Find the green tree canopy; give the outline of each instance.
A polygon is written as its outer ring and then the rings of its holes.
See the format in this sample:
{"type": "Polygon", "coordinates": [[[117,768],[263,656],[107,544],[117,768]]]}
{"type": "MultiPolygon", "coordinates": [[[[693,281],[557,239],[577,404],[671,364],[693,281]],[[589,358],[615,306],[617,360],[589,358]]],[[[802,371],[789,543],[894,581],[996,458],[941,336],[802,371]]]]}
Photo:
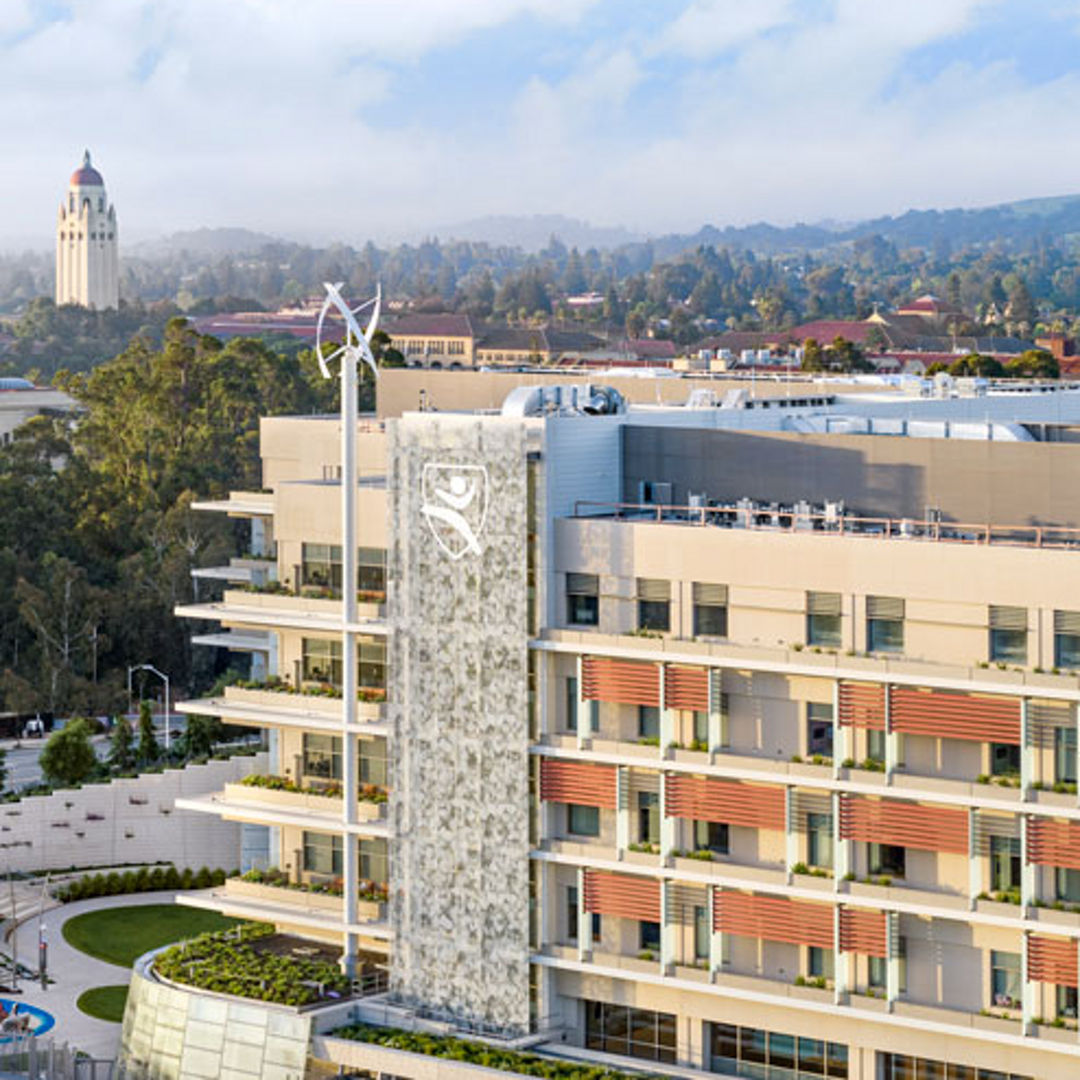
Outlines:
{"type": "Polygon", "coordinates": [[[89,722],[84,719],[76,719],[68,722],[61,730],[54,732],[46,743],[40,756],[41,769],[46,779],[55,784],[70,785],[79,783],[91,775],[96,767],[97,761],[91,741],[91,730],[89,722]]]}

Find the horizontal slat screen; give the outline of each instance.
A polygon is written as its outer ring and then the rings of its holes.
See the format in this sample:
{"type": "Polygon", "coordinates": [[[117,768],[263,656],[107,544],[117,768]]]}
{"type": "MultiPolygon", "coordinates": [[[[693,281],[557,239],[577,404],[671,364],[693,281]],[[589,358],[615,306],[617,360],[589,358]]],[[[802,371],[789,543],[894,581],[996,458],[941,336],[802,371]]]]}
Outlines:
{"type": "Polygon", "coordinates": [[[1080,635],[1080,611],[1062,610],[1054,610],[1054,632],[1073,635],[1080,635]]]}
{"type": "Polygon", "coordinates": [[[660,602],[669,601],[671,593],[671,584],[669,580],[657,579],[649,579],[637,578],[637,596],[639,600],[660,602]]]}
{"type": "Polygon", "coordinates": [[[1029,822],[1028,833],[1027,856],[1029,863],[1080,870],[1080,822],[1076,822],[1036,817],[1032,817],[1029,822]]]}
{"type": "Polygon", "coordinates": [[[867,596],[866,600],[867,608],[867,617],[872,619],[901,620],[905,619],[905,602],[903,598],[879,596],[867,596]]]}
{"type": "Polygon", "coordinates": [[[726,606],[728,602],[728,585],[698,582],[694,582],[692,587],[693,603],[714,606],[726,606]]]}
{"type": "Polygon", "coordinates": [[[583,660],[582,696],[586,699],[615,703],[644,705],[658,707],[660,703],[660,668],[656,664],[610,658],[586,656],[583,660]]]}
{"type": "Polygon", "coordinates": [[[599,579],[597,575],[578,573],[568,573],[566,581],[567,592],[574,595],[599,596],[599,579]]]}
{"type": "Polygon", "coordinates": [[[586,912],[650,922],[661,922],[661,905],[660,882],[654,879],[629,875],[586,870],[584,899],[586,912]]]}
{"type": "Polygon", "coordinates": [[[835,940],[833,906],[826,904],[818,904],[781,897],[766,896],[721,890],[717,893],[714,911],[714,930],[772,941],[833,949],[835,940]]]}
{"type": "Polygon", "coordinates": [[[839,914],[840,934],[840,947],[842,951],[883,958],[888,956],[887,920],[885,912],[854,909],[842,907],[839,914]]]}
{"type": "Polygon", "coordinates": [[[1021,740],[1020,699],[1014,698],[983,696],[907,687],[893,686],[890,690],[890,723],[894,731],[910,734],[1019,745],[1021,740]]]}
{"type": "Polygon", "coordinates": [[[1077,940],[1044,937],[1031,934],[1028,938],[1028,976],[1031,981],[1074,987],[1078,987],[1078,957],[1077,940]]]}
{"type": "Polygon", "coordinates": [[[608,765],[558,760],[544,757],[540,763],[540,796],[542,800],[561,803],[585,805],[606,809],[616,809],[616,767],[608,765]]]}
{"type": "Polygon", "coordinates": [[[839,685],[839,722],[841,726],[884,731],[886,726],[886,687],[879,684],[844,682],[839,685]]]}
{"type": "Polygon", "coordinates": [[[806,605],[807,615],[837,616],[841,615],[841,594],[829,592],[811,592],[806,593],[806,605]]]}
{"type": "Polygon", "coordinates": [[[665,811],[667,816],[755,828],[781,830],[785,829],[785,797],[783,787],[675,774],[667,778],[665,811]]]}
{"type": "Polygon", "coordinates": [[[968,855],[969,841],[968,811],[892,800],[874,800],[860,796],[840,795],[840,838],[932,851],[968,855]]]}
{"type": "Polygon", "coordinates": [[[709,709],[709,676],[707,668],[672,665],[667,665],[664,670],[665,682],[665,706],[670,709],[699,711],[704,712],[709,709]]]}
{"type": "Polygon", "coordinates": [[[1022,607],[991,605],[989,609],[989,626],[994,629],[1027,631],[1028,626],[1028,616],[1027,609],[1022,607]]]}

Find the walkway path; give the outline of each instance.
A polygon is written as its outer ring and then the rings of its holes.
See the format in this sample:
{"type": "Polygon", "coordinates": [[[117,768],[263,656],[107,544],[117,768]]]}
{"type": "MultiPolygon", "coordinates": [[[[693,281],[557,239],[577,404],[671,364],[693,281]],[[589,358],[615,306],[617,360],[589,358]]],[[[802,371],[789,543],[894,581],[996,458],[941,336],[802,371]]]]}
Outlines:
{"type": "MultiPolygon", "coordinates": [[[[173,890],[90,899],[72,903],[46,912],[44,917],[48,948],[48,972],[53,981],[45,991],[38,983],[22,983],[23,994],[19,998],[53,1013],[57,1022],[52,1034],[59,1042],[66,1042],[95,1057],[114,1058],[119,1046],[120,1025],[91,1018],[77,1008],[76,1001],[84,990],[101,985],[128,985],[131,970],[93,958],[67,944],[60,929],[67,920],[83,913],[112,907],[173,903],[176,895],[173,890]]],[[[18,954],[21,962],[36,969],[38,946],[38,921],[35,916],[22,925],[17,932],[18,954]]]]}

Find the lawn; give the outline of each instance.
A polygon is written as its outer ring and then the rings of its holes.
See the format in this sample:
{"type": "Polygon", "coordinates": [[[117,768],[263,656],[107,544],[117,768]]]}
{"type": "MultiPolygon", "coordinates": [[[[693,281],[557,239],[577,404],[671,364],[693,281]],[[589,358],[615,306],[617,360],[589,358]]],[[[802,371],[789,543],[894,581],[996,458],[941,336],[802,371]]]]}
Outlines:
{"type": "Polygon", "coordinates": [[[178,905],[153,904],[118,906],[85,913],[68,920],[62,927],[63,938],[73,947],[95,958],[127,968],[142,954],[158,947],[190,938],[208,931],[219,931],[237,924],[238,920],[231,919],[214,912],[178,905]]]}
{"type": "Polygon", "coordinates": [[[92,1017],[109,1022],[122,1023],[128,992],[128,985],[106,985],[89,989],[80,995],[76,1003],[78,1008],[84,1013],[92,1017]]]}

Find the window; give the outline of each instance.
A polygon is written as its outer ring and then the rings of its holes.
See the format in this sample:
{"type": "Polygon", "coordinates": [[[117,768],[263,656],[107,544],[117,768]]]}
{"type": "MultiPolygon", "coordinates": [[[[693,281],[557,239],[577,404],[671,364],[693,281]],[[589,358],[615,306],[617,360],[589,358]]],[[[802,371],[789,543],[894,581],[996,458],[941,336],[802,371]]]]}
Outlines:
{"type": "Polygon", "coordinates": [[[992,995],[990,1005],[998,1007],[1013,1007],[1020,1001],[1021,991],[1021,955],[1017,953],[991,950],[991,987],[992,995]]]}
{"type": "Polygon", "coordinates": [[[572,941],[577,941],[579,936],[579,893],[576,886],[568,886],[565,891],[566,903],[567,940],[572,941]]]}
{"type": "Polygon", "coordinates": [[[989,609],[989,660],[994,661],[1019,664],[1027,664],[1027,609],[1019,607],[991,605],[989,609]]]}
{"type": "Polygon", "coordinates": [[[302,867],[304,871],[321,875],[336,876],[342,874],[342,860],[343,854],[341,837],[325,834],[305,831],[302,835],[302,867]]]}
{"type": "Polygon", "coordinates": [[[357,639],[358,661],[358,686],[364,689],[386,689],[386,645],[384,640],[363,637],[357,639]]]}
{"type": "Polygon", "coordinates": [[[834,950],[815,946],[811,946],[808,950],[808,969],[811,977],[822,977],[830,979],[834,977],[834,950]]]}
{"type": "Polygon", "coordinates": [[[729,853],[729,826],[725,823],[696,820],[693,823],[693,843],[695,851],[707,851],[725,855],[729,853]]]}
{"type": "Polygon", "coordinates": [[[661,944],[661,928],[659,922],[647,921],[639,921],[639,950],[659,951],[661,944]]]}
{"type": "Polygon", "coordinates": [[[871,729],[866,731],[868,757],[882,762],[886,760],[886,731],[875,729],[871,729]]]}
{"type": "Polygon", "coordinates": [[[992,743],[990,747],[991,773],[996,776],[1017,776],[1020,771],[1020,749],[1019,745],[992,743]]]}
{"type": "Polygon", "coordinates": [[[708,908],[704,906],[694,906],[694,957],[696,961],[706,961],[710,958],[711,930],[708,917],[708,908]]]}
{"type": "Polygon", "coordinates": [[[1055,782],[1076,784],[1077,780],[1076,764],[1077,760],[1077,735],[1076,728],[1055,728],[1054,743],[1055,782]]]}
{"type": "Polygon", "coordinates": [[[1019,890],[1021,886],[1020,849],[1020,841],[1016,838],[1000,836],[990,836],[990,857],[991,889],[995,891],[1004,891],[1019,890]]]}
{"type": "Polygon", "coordinates": [[[386,740],[382,738],[360,738],[358,742],[358,767],[359,781],[363,784],[368,784],[385,787],[387,783],[387,763],[386,740]]]}
{"type": "Polygon", "coordinates": [[[638,835],[640,843],[659,844],[660,840],[660,828],[659,797],[657,793],[649,792],[638,792],[638,835]]]}
{"type": "Polygon", "coordinates": [[[358,551],[357,586],[359,596],[370,601],[380,602],[385,599],[386,587],[386,550],[379,548],[368,548],[360,547],[358,551]]]}
{"type": "Polygon", "coordinates": [[[567,831],[573,835],[595,837],[600,835],[600,821],[599,808],[595,807],[576,804],[567,804],[567,831]]]}
{"type": "Polygon", "coordinates": [[[342,776],[342,740],[336,736],[304,733],[302,743],[302,768],[304,776],[327,780],[340,780],[342,776]]]}
{"type": "Polygon", "coordinates": [[[806,707],[807,733],[807,754],[829,757],[833,756],[833,709],[832,704],[808,703],[806,707]]]}
{"type": "Polygon", "coordinates": [[[638,734],[641,739],[659,740],[660,735],[660,711],[657,706],[638,706],[638,734]]]}
{"type": "Polygon", "coordinates": [[[670,630],[670,582],[665,580],[638,578],[637,583],[638,629],[666,632],[670,630]]]}
{"type": "MultiPolygon", "coordinates": [[[[886,958],[870,956],[868,967],[868,986],[875,988],[887,988],[887,980],[888,962],[886,958]]],[[[897,960],[898,964],[898,990],[902,992],[906,991],[907,984],[906,979],[907,968],[906,947],[906,937],[900,937],[897,942],[898,948],[897,960]]]]}
{"type": "Polygon", "coordinates": [[[897,1054],[879,1053],[878,1057],[881,1063],[881,1080],[949,1080],[1032,1080],[1031,1077],[997,1071],[897,1054]]]}
{"type": "Polygon", "coordinates": [[[386,885],[389,879],[387,842],[385,838],[362,838],[358,842],[359,862],[358,872],[361,879],[371,881],[378,884],[386,885]]]}
{"type": "Polygon", "coordinates": [[[841,598],[840,593],[808,592],[806,598],[807,624],[806,628],[807,644],[821,647],[838,648],[841,644],[841,598]]]}
{"type": "Polygon", "coordinates": [[[765,1030],[712,1022],[707,1028],[710,1054],[710,1071],[723,1075],[743,1077],[753,1080],[810,1080],[815,1077],[827,1077],[831,1080],[845,1080],[848,1076],[848,1049],[846,1045],[765,1030]]]}
{"type": "Polygon", "coordinates": [[[902,653],[904,649],[904,634],[905,602],[902,598],[875,596],[867,596],[867,649],[871,652],[902,653]]]}
{"type": "Polygon", "coordinates": [[[676,1059],[676,1017],[671,1014],[631,1008],[625,1006],[585,1000],[586,1045],[589,1049],[667,1063],[674,1063],[676,1059]]]}
{"type": "Polygon", "coordinates": [[[571,732],[577,732],[578,728],[578,680],[576,676],[566,678],[566,729],[571,732]]]}
{"type": "Polygon", "coordinates": [[[728,637],[728,589],[726,585],[722,585],[693,582],[693,635],[698,636],[728,637]]]}
{"type": "Polygon", "coordinates": [[[1080,903],[1080,871],[1074,869],[1055,867],[1055,891],[1057,899],[1074,903],[1080,903]]]}
{"type": "Polygon", "coordinates": [[[868,846],[868,860],[869,872],[873,874],[881,874],[901,877],[905,877],[905,849],[900,846],[871,843],[868,846]]]}
{"type": "Polygon", "coordinates": [[[698,744],[698,749],[703,749],[707,748],[709,740],[709,734],[708,713],[700,710],[694,710],[692,720],[692,736],[695,743],[698,744]]]}
{"type": "Polygon", "coordinates": [[[809,865],[816,867],[829,868],[833,867],[833,852],[832,815],[828,813],[807,813],[807,857],[809,865]]]}
{"type": "Polygon", "coordinates": [[[302,642],[302,653],[301,672],[303,681],[326,683],[340,688],[342,681],[342,644],[340,640],[304,638],[302,642]]]}
{"type": "Polygon", "coordinates": [[[1077,1015],[1078,992],[1076,987],[1057,985],[1056,990],[1056,1015],[1059,1017],[1075,1019],[1077,1015]]]}
{"type": "Polygon", "coordinates": [[[566,577],[567,603],[567,622],[573,625],[597,626],[599,621],[599,580],[597,575],[574,573],[568,573],[566,577]]]}
{"type": "Polygon", "coordinates": [[[1054,611],[1054,665],[1060,668],[1069,669],[1080,669],[1080,611],[1054,611]]]}
{"type": "Polygon", "coordinates": [[[335,595],[340,595],[342,580],[342,549],[340,545],[302,543],[301,585],[331,589],[335,595]]]}

